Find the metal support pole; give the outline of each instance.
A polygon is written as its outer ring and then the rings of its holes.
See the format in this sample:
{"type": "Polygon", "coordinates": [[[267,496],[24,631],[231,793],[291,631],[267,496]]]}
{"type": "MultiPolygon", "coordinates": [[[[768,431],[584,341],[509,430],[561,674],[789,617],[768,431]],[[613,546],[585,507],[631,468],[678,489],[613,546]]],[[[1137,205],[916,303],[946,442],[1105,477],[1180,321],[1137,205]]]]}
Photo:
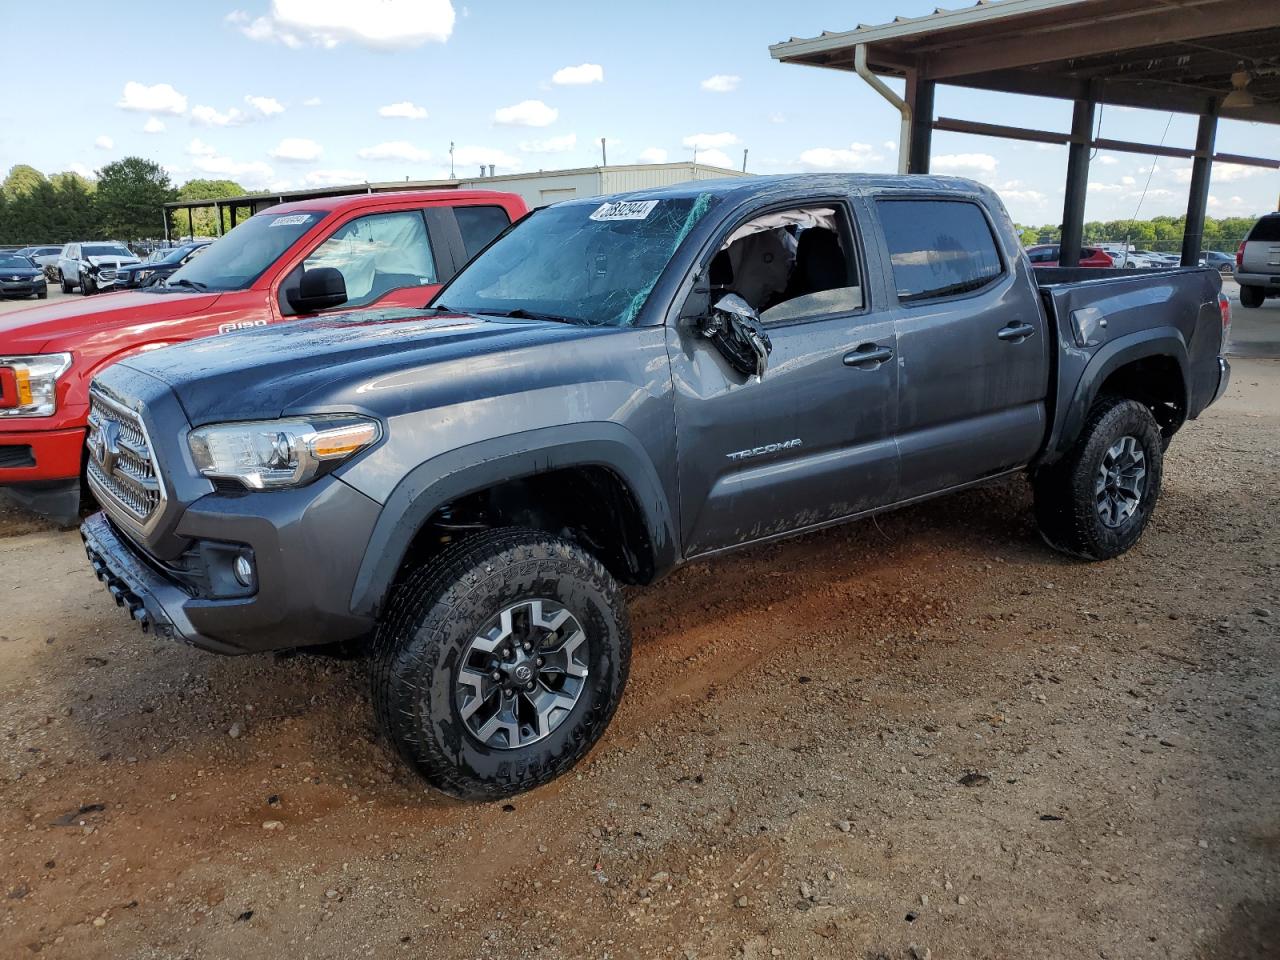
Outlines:
{"type": "Polygon", "coordinates": [[[1193,163],[1180,263],[1184,266],[1196,266],[1200,260],[1218,122],[1218,104],[1216,100],[1212,100],[1200,118],[1196,146],[1196,156],[1193,163]]]}
{"type": "Polygon", "coordinates": [[[923,79],[915,73],[908,76],[906,98],[912,110],[912,124],[907,165],[907,172],[914,174],[928,174],[930,166],[936,84],[933,80],[923,79]]]}
{"type": "Polygon", "coordinates": [[[907,173],[907,160],[911,150],[912,128],[913,128],[912,109],[909,103],[900,97],[877,76],[868,67],[866,44],[858,44],[855,48],[855,70],[870,86],[899,111],[901,118],[901,129],[899,145],[899,158],[898,173],[903,174],[907,173]]]}
{"type": "Polygon", "coordinates": [[[164,238],[166,246],[167,247],[170,241],[170,213],[169,208],[166,207],[161,209],[163,210],[163,216],[164,238]]]}
{"type": "Polygon", "coordinates": [[[1069,147],[1069,155],[1059,256],[1059,265],[1063,267],[1078,267],[1083,241],[1083,230],[1090,162],[1090,143],[1095,120],[1096,102],[1091,93],[1089,99],[1075,100],[1072,128],[1072,142],[1069,147]]]}
{"type": "Polygon", "coordinates": [[[189,238],[194,238],[194,232],[193,209],[192,207],[188,207],[189,233],[189,238]]]}
{"type": "Polygon", "coordinates": [[[215,202],[215,208],[217,220],[216,229],[216,235],[220,237],[223,235],[223,209],[221,203],[215,202]]]}
{"type": "Polygon", "coordinates": [[[238,222],[238,205],[232,204],[230,208],[230,225],[233,230],[238,222]]]}

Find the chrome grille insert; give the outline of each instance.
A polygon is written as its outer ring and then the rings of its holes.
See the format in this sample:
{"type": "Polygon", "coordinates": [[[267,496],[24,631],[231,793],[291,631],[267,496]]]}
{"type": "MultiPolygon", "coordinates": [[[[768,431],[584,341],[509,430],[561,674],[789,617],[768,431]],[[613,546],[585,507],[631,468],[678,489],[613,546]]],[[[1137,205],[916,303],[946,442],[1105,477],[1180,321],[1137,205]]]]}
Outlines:
{"type": "Polygon", "coordinates": [[[90,409],[86,444],[89,452],[87,472],[90,485],[108,510],[113,505],[124,511],[126,518],[145,530],[157,516],[166,498],[164,489],[145,428],[138,414],[112,399],[96,387],[90,389],[90,409]]]}

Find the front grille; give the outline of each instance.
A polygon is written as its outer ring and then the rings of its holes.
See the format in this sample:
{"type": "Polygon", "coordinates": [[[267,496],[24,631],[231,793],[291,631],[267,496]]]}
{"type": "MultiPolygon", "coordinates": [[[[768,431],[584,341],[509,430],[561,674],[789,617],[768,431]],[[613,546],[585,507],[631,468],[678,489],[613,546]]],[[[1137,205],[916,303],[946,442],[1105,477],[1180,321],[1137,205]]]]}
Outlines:
{"type": "Polygon", "coordinates": [[[156,514],[164,501],[164,492],[143,423],[136,413],[109,398],[96,388],[91,388],[87,443],[89,454],[87,471],[91,484],[100,489],[137,523],[145,526],[156,514]]]}
{"type": "Polygon", "coordinates": [[[98,273],[98,279],[105,281],[114,281],[116,277],[116,270],[112,269],[100,269],[98,273]]]}

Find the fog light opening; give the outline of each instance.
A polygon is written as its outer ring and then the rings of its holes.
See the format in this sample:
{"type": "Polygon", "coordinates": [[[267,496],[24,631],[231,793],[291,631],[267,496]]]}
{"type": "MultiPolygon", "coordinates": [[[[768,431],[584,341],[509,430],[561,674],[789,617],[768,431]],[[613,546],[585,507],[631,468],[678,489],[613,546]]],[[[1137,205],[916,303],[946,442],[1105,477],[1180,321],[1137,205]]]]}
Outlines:
{"type": "Polygon", "coordinates": [[[237,581],[245,588],[249,588],[253,587],[255,578],[254,566],[252,560],[245,554],[238,555],[233,564],[233,573],[237,581]]]}

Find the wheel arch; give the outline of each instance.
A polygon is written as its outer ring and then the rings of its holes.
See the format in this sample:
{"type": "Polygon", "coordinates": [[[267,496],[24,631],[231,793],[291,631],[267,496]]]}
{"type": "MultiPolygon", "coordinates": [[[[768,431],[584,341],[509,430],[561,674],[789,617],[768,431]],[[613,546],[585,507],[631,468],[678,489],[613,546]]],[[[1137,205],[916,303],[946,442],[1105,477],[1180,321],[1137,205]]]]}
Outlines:
{"type": "Polygon", "coordinates": [[[1076,442],[1097,399],[1109,393],[1141,401],[1151,407],[1167,441],[1186,420],[1189,397],[1190,362],[1187,347],[1180,331],[1173,327],[1158,327],[1128,335],[1102,345],[1084,365],[1073,388],[1062,379],[1068,372],[1066,363],[1060,366],[1059,411],[1042,463],[1051,463],[1063,456],[1076,442]]]}
{"type": "Polygon", "coordinates": [[[636,540],[623,545],[631,560],[600,558],[620,580],[647,582],[674,566],[678,555],[675,526],[669,499],[654,464],[636,437],[620,425],[603,422],[564,427],[548,427],[496,438],[450,451],[423,463],[402,478],[384,504],[369,541],[352,591],[351,608],[354,613],[376,617],[417,539],[441,509],[492,490],[587,470],[613,487],[599,487],[601,496],[618,495],[627,499],[618,503],[617,519],[636,540]]]}

